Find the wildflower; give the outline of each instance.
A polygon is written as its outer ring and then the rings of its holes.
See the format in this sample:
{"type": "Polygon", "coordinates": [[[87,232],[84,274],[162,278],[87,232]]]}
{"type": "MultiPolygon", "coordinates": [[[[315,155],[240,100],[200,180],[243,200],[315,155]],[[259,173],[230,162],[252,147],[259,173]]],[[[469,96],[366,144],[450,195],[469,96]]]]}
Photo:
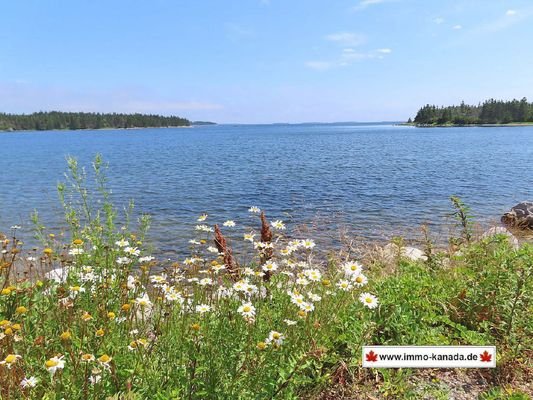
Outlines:
{"type": "Polygon", "coordinates": [[[78,295],[79,293],[83,293],[86,291],[85,288],[78,286],[70,286],[69,291],[70,289],[69,297],[73,299],[75,299],[78,295]]]}
{"type": "Polygon", "coordinates": [[[132,305],[125,303],[127,304],[124,304],[121,306],[121,310],[124,312],[128,312],[130,310],[131,306],[132,305]]]}
{"type": "Polygon", "coordinates": [[[351,276],[358,275],[361,273],[362,269],[362,265],[357,262],[352,261],[348,261],[342,265],[342,268],[347,276],[351,276]]]}
{"type": "Polygon", "coordinates": [[[284,321],[288,326],[292,326],[297,324],[297,321],[290,320],[288,319],[284,319],[284,321]]]}
{"type": "Polygon", "coordinates": [[[20,384],[23,389],[32,388],[36,386],[38,382],[37,378],[33,377],[23,378],[20,384]]]}
{"type": "Polygon", "coordinates": [[[236,225],[234,221],[232,220],[228,220],[223,223],[223,226],[228,227],[235,227],[236,225]]]}
{"type": "Polygon", "coordinates": [[[73,245],[79,246],[83,245],[84,241],[83,243],[83,240],[79,239],[76,239],[72,241],[73,245]]]}
{"type": "Polygon", "coordinates": [[[298,279],[297,277],[296,284],[299,285],[305,286],[309,284],[309,282],[306,278],[302,277],[299,277],[298,279]]]}
{"type": "Polygon", "coordinates": [[[116,245],[119,247],[125,247],[129,246],[129,241],[125,240],[126,239],[122,239],[120,240],[115,242],[115,246],[116,245]]]}
{"type": "Polygon", "coordinates": [[[8,287],[3,289],[0,292],[1,295],[6,295],[6,296],[10,295],[12,291],[11,288],[8,287]]]}
{"type": "Polygon", "coordinates": [[[81,356],[81,361],[84,362],[88,363],[89,362],[93,362],[95,360],[95,356],[91,354],[86,353],[81,356]]]}
{"type": "Polygon", "coordinates": [[[285,230],[286,228],[286,227],[283,221],[279,220],[276,220],[271,223],[272,227],[278,230],[285,230]]]}
{"type": "Polygon", "coordinates": [[[260,213],[261,210],[257,207],[255,206],[250,207],[248,210],[250,213],[260,213]]]}
{"type": "Polygon", "coordinates": [[[14,225],[9,228],[13,230],[21,229],[21,226],[17,225],[14,225]]]}
{"type": "Polygon", "coordinates": [[[91,385],[94,385],[101,381],[101,375],[99,375],[99,372],[95,374],[90,376],[88,380],[91,385]]]}
{"type": "Polygon", "coordinates": [[[70,340],[72,335],[71,334],[69,331],[64,331],[66,332],[61,333],[60,338],[62,341],[66,341],[65,342],[70,340]]]}
{"type": "Polygon", "coordinates": [[[6,365],[6,366],[9,370],[17,361],[17,360],[23,358],[19,355],[13,354],[8,354],[4,360],[2,361],[0,361],[0,365],[6,365]]]}
{"type": "Polygon", "coordinates": [[[249,302],[246,303],[243,303],[238,309],[238,311],[243,317],[248,318],[253,318],[255,315],[256,308],[249,302]]]}
{"type": "Polygon", "coordinates": [[[104,354],[98,358],[98,362],[106,369],[109,369],[110,367],[109,363],[111,362],[112,358],[106,354],[104,354]]]}
{"type": "Polygon", "coordinates": [[[136,298],[135,302],[140,306],[143,307],[151,307],[152,305],[152,303],[146,293],[145,293],[140,297],[136,298]]]}
{"type": "Polygon", "coordinates": [[[43,251],[43,253],[49,256],[53,253],[53,250],[50,248],[45,248],[43,251]]]}
{"type": "Polygon", "coordinates": [[[143,256],[145,257],[140,257],[138,261],[141,263],[148,263],[154,260],[155,258],[152,256],[143,256]]]}
{"type": "Polygon", "coordinates": [[[116,315],[114,312],[110,311],[107,313],[107,317],[111,320],[115,319],[116,315]]]}
{"type": "Polygon", "coordinates": [[[308,292],[308,296],[310,300],[314,302],[318,302],[321,301],[322,297],[311,292],[308,292]]]}
{"type": "Polygon", "coordinates": [[[261,350],[265,350],[267,346],[267,343],[263,342],[258,342],[256,346],[257,348],[257,349],[261,350]]]}
{"type": "Polygon", "coordinates": [[[304,302],[304,303],[300,305],[301,310],[305,311],[306,313],[314,311],[315,308],[313,304],[309,302],[304,302]]]}
{"type": "Polygon", "coordinates": [[[306,239],[300,242],[301,246],[307,249],[312,249],[314,248],[316,244],[315,243],[312,239],[306,239]]]}
{"type": "Polygon", "coordinates": [[[198,312],[201,314],[207,313],[208,312],[212,310],[211,306],[204,304],[199,304],[201,305],[197,305],[195,309],[196,309],[196,312],[198,312]]]}
{"type": "Polygon", "coordinates": [[[368,282],[368,280],[366,276],[362,274],[360,274],[352,277],[352,280],[355,286],[360,287],[361,287],[365,286],[368,282]]]}
{"type": "Polygon", "coordinates": [[[249,234],[244,234],[244,240],[247,241],[248,241],[253,243],[255,235],[254,233],[247,233],[249,234]]]}
{"type": "Polygon", "coordinates": [[[365,306],[371,309],[377,308],[378,304],[378,300],[374,295],[367,293],[362,293],[359,298],[359,299],[363,304],[365,306]]]}
{"type": "Polygon", "coordinates": [[[131,263],[132,260],[127,257],[118,257],[116,261],[118,265],[123,265],[131,263]]]}
{"type": "Polygon", "coordinates": [[[65,364],[63,360],[64,356],[56,357],[58,356],[51,358],[45,362],[45,366],[49,372],[53,375],[57,372],[58,369],[63,369],[65,364]]]}
{"type": "Polygon", "coordinates": [[[197,220],[198,222],[202,222],[206,220],[208,216],[208,214],[203,214],[199,216],[197,220]]]}
{"type": "Polygon", "coordinates": [[[105,333],[104,329],[101,328],[97,330],[95,334],[98,337],[102,337],[106,334],[105,333]]]}
{"type": "Polygon", "coordinates": [[[69,255],[75,256],[76,255],[82,255],[84,252],[85,251],[81,248],[74,248],[69,250],[69,255]]]}
{"type": "Polygon", "coordinates": [[[131,247],[127,246],[129,247],[124,248],[124,250],[128,255],[133,256],[139,256],[140,254],[140,250],[136,247],[131,247]]]}
{"type": "Polygon", "coordinates": [[[18,314],[24,314],[28,312],[28,309],[27,308],[23,306],[20,306],[16,308],[15,313],[18,314]]]}
{"type": "Polygon", "coordinates": [[[321,272],[317,269],[310,269],[303,271],[304,275],[310,280],[316,282],[320,281],[320,280],[322,276],[321,272]]]}
{"type": "Polygon", "coordinates": [[[222,270],[226,268],[226,266],[224,265],[215,265],[211,267],[212,270],[215,274],[222,270]]]}
{"type": "Polygon", "coordinates": [[[269,261],[262,266],[262,270],[266,272],[273,272],[277,270],[278,269],[278,265],[275,262],[269,261]]]}
{"type": "Polygon", "coordinates": [[[352,289],[352,286],[350,282],[346,280],[341,280],[337,283],[337,287],[342,290],[344,291],[348,291],[352,289]]]}
{"type": "Polygon", "coordinates": [[[270,331],[268,338],[265,341],[266,344],[272,344],[277,347],[281,346],[285,337],[282,333],[275,331],[270,331]]]}
{"type": "Polygon", "coordinates": [[[82,318],[83,321],[87,322],[91,320],[92,320],[92,316],[88,312],[84,312],[81,318],[82,318]]]}
{"type": "Polygon", "coordinates": [[[208,246],[207,249],[207,251],[211,253],[218,254],[219,252],[217,248],[213,246],[208,246]]]}
{"type": "Polygon", "coordinates": [[[199,281],[199,285],[203,286],[212,285],[213,283],[212,279],[208,278],[204,278],[199,281]]]}
{"type": "Polygon", "coordinates": [[[201,327],[200,326],[198,323],[194,323],[191,325],[191,329],[195,331],[199,331],[201,327]]]}
{"type": "Polygon", "coordinates": [[[195,229],[198,231],[206,232],[210,233],[214,231],[213,228],[210,227],[206,225],[196,225],[195,229]]]}

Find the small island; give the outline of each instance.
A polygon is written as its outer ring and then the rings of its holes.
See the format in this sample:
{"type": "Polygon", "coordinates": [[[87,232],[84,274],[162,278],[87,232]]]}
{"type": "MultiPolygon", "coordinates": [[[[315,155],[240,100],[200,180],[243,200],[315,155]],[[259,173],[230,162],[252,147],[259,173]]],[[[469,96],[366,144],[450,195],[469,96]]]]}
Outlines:
{"type": "Polygon", "coordinates": [[[32,130],[42,131],[45,130],[68,130],[91,129],[119,129],[142,128],[167,127],[187,127],[191,126],[191,122],[185,118],[174,116],[167,116],[137,113],[133,114],[111,113],[67,112],[49,111],[51,112],[38,112],[30,114],[12,114],[0,113],[0,131],[9,131],[32,130]]]}
{"type": "Polygon", "coordinates": [[[525,97],[520,100],[514,99],[510,101],[506,101],[491,99],[477,105],[468,105],[463,102],[459,105],[448,106],[440,107],[428,104],[419,109],[414,120],[409,119],[407,124],[420,127],[437,126],[476,126],[480,125],[484,126],[513,125],[533,125],[533,103],[529,103],[525,97]]]}

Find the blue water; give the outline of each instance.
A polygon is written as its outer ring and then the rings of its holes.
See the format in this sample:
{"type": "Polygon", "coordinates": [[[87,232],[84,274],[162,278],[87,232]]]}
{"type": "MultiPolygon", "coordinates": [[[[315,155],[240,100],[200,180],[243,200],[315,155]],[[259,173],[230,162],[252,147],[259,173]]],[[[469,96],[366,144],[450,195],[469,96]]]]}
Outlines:
{"type": "Polygon", "coordinates": [[[292,227],[304,225],[315,227],[314,237],[334,237],[342,227],[350,234],[372,239],[386,239],[397,233],[415,234],[420,223],[431,221],[434,232],[443,233],[450,221],[450,195],[458,195],[469,205],[480,223],[498,220],[501,214],[516,203],[526,199],[533,200],[533,127],[463,128],[418,128],[387,125],[227,125],[174,129],[18,132],[0,134],[0,232],[15,224],[22,225],[26,235],[30,233],[29,215],[36,208],[51,230],[62,226],[55,186],[66,170],[65,155],[73,155],[87,168],[96,153],[101,153],[109,163],[109,182],[116,204],[124,204],[134,198],[137,211],[151,214],[153,218],[150,240],[163,252],[175,251],[192,234],[197,214],[208,212],[212,223],[230,218],[251,224],[247,210],[252,204],[266,210],[268,216],[285,220],[292,227]]]}

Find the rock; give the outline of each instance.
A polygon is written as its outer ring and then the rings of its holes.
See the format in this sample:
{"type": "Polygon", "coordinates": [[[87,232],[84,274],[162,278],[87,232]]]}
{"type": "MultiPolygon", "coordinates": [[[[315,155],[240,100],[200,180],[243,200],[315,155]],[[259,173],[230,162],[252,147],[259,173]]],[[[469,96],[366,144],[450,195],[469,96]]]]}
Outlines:
{"type": "Polygon", "coordinates": [[[512,207],[510,211],[506,213],[501,217],[501,221],[505,224],[510,226],[519,228],[524,229],[533,229],[533,202],[526,202],[524,201],[512,207]]]}
{"type": "Polygon", "coordinates": [[[48,272],[44,275],[46,279],[53,280],[57,282],[58,283],[65,283],[68,275],[68,269],[66,268],[57,268],[48,272]]]}
{"type": "MultiPolygon", "coordinates": [[[[427,258],[423,251],[417,248],[408,246],[401,249],[401,256],[409,259],[415,261],[422,260],[426,262],[427,258]]],[[[383,248],[384,257],[390,261],[397,257],[398,253],[398,247],[395,243],[390,243],[383,248]]]]}
{"type": "Polygon", "coordinates": [[[509,242],[514,249],[518,249],[519,247],[519,242],[518,240],[510,231],[503,227],[492,227],[484,233],[483,232],[482,238],[493,237],[491,236],[500,235],[504,235],[508,237],[509,242]]]}

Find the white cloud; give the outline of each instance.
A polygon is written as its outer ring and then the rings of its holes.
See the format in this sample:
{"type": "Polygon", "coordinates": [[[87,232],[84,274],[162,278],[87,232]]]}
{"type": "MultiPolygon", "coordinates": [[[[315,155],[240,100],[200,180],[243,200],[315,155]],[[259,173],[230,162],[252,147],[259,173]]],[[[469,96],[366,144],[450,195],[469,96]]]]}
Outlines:
{"type": "Polygon", "coordinates": [[[377,49],[376,52],[384,54],[389,54],[393,51],[389,48],[380,48],[382,49],[377,49]]]}
{"type": "Polygon", "coordinates": [[[357,46],[362,44],[366,42],[366,36],[349,32],[339,32],[335,33],[324,36],[326,40],[337,43],[344,46],[357,46]]]}
{"type": "Polygon", "coordinates": [[[438,17],[436,18],[435,19],[434,17],[433,22],[440,25],[441,24],[445,22],[444,18],[438,17]]]}
{"type": "Polygon", "coordinates": [[[344,48],[338,58],[330,61],[309,61],[304,64],[309,68],[319,71],[324,71],[336,68],[349,66],[359,61],[373,59],[382,59],[393,51],[388,48],[384,48],[368,51],[364,51],[358,52],[351,48],[344,48]]]}
{"type": "Polygon", "coordinates": [[[517,14],[517,11],[512,9],[510,9],[506,11],[506,15],[509,16],[513,16],[517,14]]]}
{"type": "Polygon", "coordinates": [[[353,8],[354,11],[364,10],[370,6],[380,4],[385,2],[388,0],[363,0],[359,2],[359,4],[354,7],[353,8]]]}
{"type": "Polygon", "coordinates": [[[452,28],[452,29],[457,30],[461,30],[463,28],[462,25],[456,24],[458,25],[454,25],[452,28]]]}

